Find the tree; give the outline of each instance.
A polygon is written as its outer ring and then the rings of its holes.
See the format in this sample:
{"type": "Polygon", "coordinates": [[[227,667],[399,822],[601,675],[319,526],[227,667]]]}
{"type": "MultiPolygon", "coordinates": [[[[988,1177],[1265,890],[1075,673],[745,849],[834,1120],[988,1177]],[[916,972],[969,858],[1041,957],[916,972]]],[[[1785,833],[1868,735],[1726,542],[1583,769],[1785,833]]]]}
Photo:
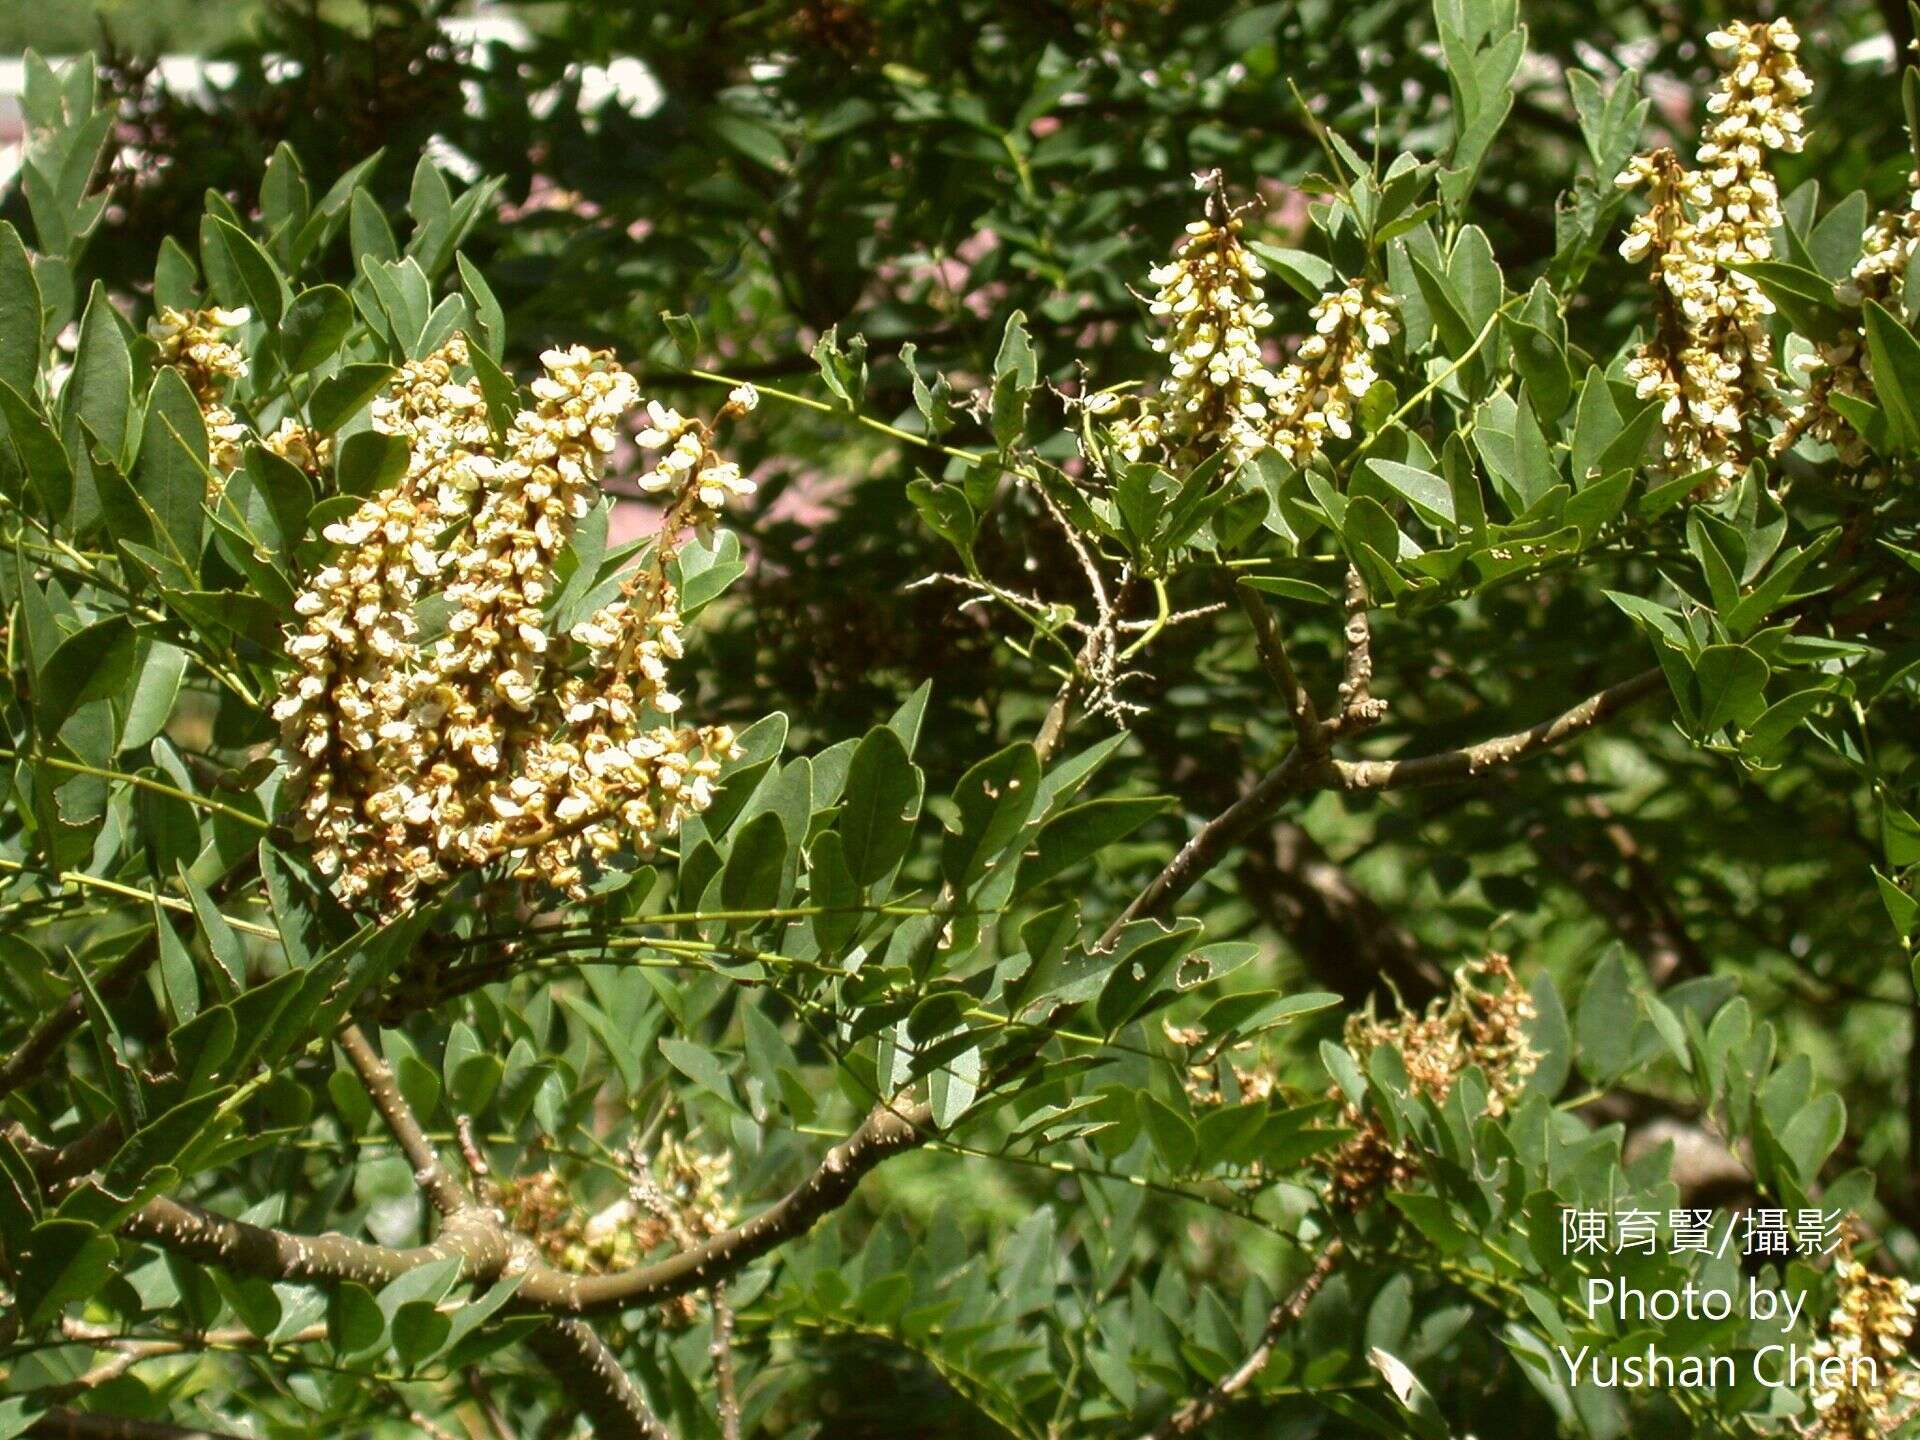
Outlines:
{"type": "MultiPolygon", "coordinates": [[[[325,180],[281,144],[251,193],[211,191],[132,284],[138,209],[102,167],[114,124],[90,64],[27,63],[31,143],[0,253],[0,599],[7,605],[0,1253],[10,1433],[834,1434],[1568,1433],[1892,1433],[1910,1409],[1911,1125],[1876,1106],[1914,1010],[1911,706],[1920,351],[1907,298],[1917,180],[1823,206],[1817,182],[1782,187],[1828,102],[1808,77],[1828,64],[1783,20],[1714,30],[1698,139],[1655,134],[1636,72],[1565,78],[1573,147],[1535,147],[1516,8],[1439,5],[1422,90],[1368,131],[1358,53],[1275,145],[1219,146],[1248,169],[1147,165],[1154,265],[1091,188],[1048,195],[1046,136],[1144,106],[1148,139],[1171,124],[1148,52],[1272,44],[1273,6],[1234,14],[1226,40],[1194,6],[1003,16],[971,63],[980,92],[1024,96],[1004,114],[898,58],[952,38],[889,7],[805,7],[804,24],[930,135],[866,254],[816,253],[903,123],[835,114],[804,57],[745,96],[684,38],[615,20],[681,98],[681,165],[715,140],[801,188],[743,194],[676,167],[648,205],[721,204],[720,234],[774,238],[732,277],[653,235],[552,250],[487,180],[416,162],[398,204],[379,156],[325,180]],[[626,256],[700,278],[685,302],[655,283],[585,333],[653,326],[633,366],[554,330],[626,256]],[[1791,1328],[1740,1312],[1660,1331],[1645,1296],[1744,1289],[1812,1297],[1791,1328]],[[893,328],[900,295],[932,305],[952,237],[985,231],[1005,260],[964,259],[974,297],[932,328],[893,328]],[[1785,1339],[1883,1365],[1768,1384],[1764,1347],[1785,1339]],[[1296,144],[1318,156],[1296,217],[1251,198],[1296,144]],[[1527,205],[1546,173],[1565,189],[1548,236],[1527,205]],[[1726,1356],[1740,1383],[1700,1389],[1679,1368],[1726,1356]],[[1061,49],[1021,54],[1022,24],[1053,26],[1061,49]],[[742,345],[764,306],[778,351],[742,345]]],[[[1219,108],[1206,72],[1168,69],[1186,103],[1219,108]]]]}

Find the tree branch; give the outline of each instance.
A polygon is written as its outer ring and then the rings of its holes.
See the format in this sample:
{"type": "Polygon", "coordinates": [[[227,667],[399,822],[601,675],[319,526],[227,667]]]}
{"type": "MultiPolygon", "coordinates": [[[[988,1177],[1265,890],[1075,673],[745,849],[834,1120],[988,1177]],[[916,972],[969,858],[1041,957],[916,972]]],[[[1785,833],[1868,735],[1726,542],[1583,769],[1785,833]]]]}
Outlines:
{"type": "Polygon", "coordinates": [[[1336,1237],[1327,1244],[1302,1282],[1272,1309],[1256,1345],[1240,1364],[1201,1394],[1175,1410],[1151,1432],[1147,1440],[1171,1440],[1195,1433],[1258,1377],[1270,1361],[1279,1337],[1296,1323],[1334,1270],[1344,1250],[1342,1241],[1336,1237]]]}
{"type": "Polygon", "coordinates": [[[1586,699],[1553,718],[1532,727],[1463,748],[1405,760],[1327,762],[1324,786],[1350,791],[1384,790],[1447,783],[1474,778],[1486,771],[1510,765],[1566,742],[1665,686],[1664,673],[1657,666],[1586,699]]]}
{"type": "Polygon", "coordinates": [[[717,1415],[723,1440],[741,1440],[741,1413],[733,1353],[734,1313],[724,1284],[715,1284],[710,1292],[713,1339],[709,1348],[715,1374],[717,1415]]]}
{"type": "Polygon", "coordinates": [[[1348,566],[1345,584],[1345,645],[1344,678],[1339,688],[1340,720],[1344,726],[1357,728],[1376,723],[1386,708],[1385,703],[1375,701],[1371,695],[1373,668],[1368,596],[1365,583],[1356,567],[1348,566]]]}
{"type": "MultiPolygon", "coordinates": [[[[526,1337],[526,1345],[561,1381],[602,1440],[673,1440],[610,1348],[590,1326],[577,1319],[559,1319],[526,1337]]],[[[412,1110],[389,1067],[357,1025],[346,1026],[339,1041],[399,1148],[414,1168],[414,1179],[451,1228],[471,1218],[510,1252],[516,1268],[531,1259],[534,1250],[524,1237],[511,1236],[498,1213],[481,1208],[471,1190],[445,1165],[412,1110]]],[[[470,1132],[462,1125],[463,1150],[470,1132]]]]}
{"type": "MultiPolygon", "coordinates": [[[[1200,828],[1110,928],[1102,943],[1109,943],[1128,921],[1164,912],[1230,850],[1262,824],[1290,795],[1316,789],[1385,790],[1466,780],[1561,745],[1657,690],[1664,684],[1664,674],[1656,667],[1581,702],[1558,716],[1525,730],[1460,749],[1404,760],[1350,762],[1332,758],[1312,759],[1297,745],[1246,794],[1200,828]]],[[[1342,685],[1343,704],[1350,704],[1358,689],[1342,685]]]]}
{"type": "Polygon", "coordinates": [[[1286,705],[1299,744],[1309,753],[1324,753],[1330,738],[1324,730],[1311,694],[1297,676],[1271,612],[1264,599],[1244,585],[1234,585],[1234,595],[1252,627],[1258,652],[1263,665],[1286,705]]]}
{"type": "Polygon", "coordinates": [[[603,1440],[675,1440],[671,1433],[654,1414],[610,1348],[586,1322],[576,1319],[559,1319],[528,1336],[524,1343],[562,1382],[571,1401],[582,1410],[603,1440]]]}
{"type": "MultiPolygon", "coordinates": [[[[0,1062],[0,1098],[22,1085],[39,1077],[53,1057],[84,1021],[84,1000],[77,986],[58,1007],[42,1019],[19,1048],[0,1062]]],[[[149,935],[94,981],[102,1000],[114,1000],[129,992],[157,955],[156,939],[149,935]]]]}
{"type": "Polygon", "coordinates": [[[1163,913],[1233,848],[1269,818],[1288,797],[1309,787],[1315,768],[1298,745],[1243,796],[1202,826],[1134,900],[1103,936],[1103,945],[1117,938],[1121,927],[1134,920],[1163,913]]]}
{"type": "Polygon", "coordinates": [[[350,1279],[376,1288],[423,1264],[450,1257],[461,1260],[463,1280],[490,1281],[512,1269],[523,1278],[509,1309],[579,1317],[657,1303],[723,1281],[753,1260],[805,1232],[849,1197],[867,1172],[892,1155],[920,1144],[931,1113],[924,1105],[897,1110],[878,1105],[851,1136],[831,1148],[805,1180],[756,1216],[695,1246],[647,1264],[599,1275],[575,1275],[522,1252],[478,1206],[451,1215],[430,1245],[392,1248],[335,1233],[307,1237],[225,1217],[197,1206],[162,1197],[148,1202],[122,1227],[127,1236],[228,1271],[267,1278],[333,1285],[350,1279]]]}
{"type": "Polygon", "coordinates": [[[348,1024],[339,1035],[339,1043],[398,1146],[412,1168],[415,1181],[441,1215],[450,1216],[476,1205],[469,1190],[446,1168],[402,1094],[392,1071],[357,1024],[348,1024]]]}

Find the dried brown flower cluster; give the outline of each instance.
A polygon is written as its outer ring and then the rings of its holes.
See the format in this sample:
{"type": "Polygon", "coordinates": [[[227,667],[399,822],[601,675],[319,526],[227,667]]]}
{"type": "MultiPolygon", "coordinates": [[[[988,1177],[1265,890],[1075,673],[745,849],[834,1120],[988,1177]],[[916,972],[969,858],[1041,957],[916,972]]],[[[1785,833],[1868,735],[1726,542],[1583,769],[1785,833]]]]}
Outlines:
{"type": "Polygon", "coordinates": [[[1811,1398],[1815,1416],[1800,1432],[1811,1440],[1880,1440],[1913,1416],[1920,1405],[1920,1379],[1906,1353],[1915,1325],[1917,1288],[1904,1278],[1874,1274],[1844,1250],[1835,1266],[1839,1302],[1829,1317],[1825,1335],[1812,1348],[1817,1378],[1811,1398]]]}
{"type": "Polygon", "coordinates": [[[1273,1063],[1264,1054],[1252,1053],[1244,1064],[1227,1056],[1253,1050],[1252,1042],[1244,1042],[1223,1053],[1218,1044],[1209,1045],[1206,1033],[1198,1027],[1181,1027],[1164,1021],[1163,1030],[1168,1039],[1188,1052],[1182,1076],[1183,1089],[1194,1108],[1211,1108],[1225,1103],[1220,1063],[1224,1057],[1242,1103],[1261,1103],[1270,1098],[1280,1085],[1273,1063]]]}
{"type": "MultiPolygon", "coordinates": [[[[636,1148],[628,1154],[628,1194],[590,1215],[578,1205],[566,1180],[551,1168],[489,1184],[489,1198],[512,1228],[532,1240],[549,1263],[576,1274],[600,1274],[633,1266],[664,1247],[684,1250],[726,1230],[734,1221],[735,1211],[725,1192],[731,1180],[731,1156],[700,1151],[687,1141],[668,1134],[650,1154],[636,1148]]],[[[668,1321],[685,1324],[695,1319],[696,1296],[687,1295],[667,1302],[662,1308],[668,1321]]]]}
{"type": "Polygon", "coordinates": [[[1781,222],[1778,189],[1768,164],[1772,154],[1797,152],[1803,144],[1800,102],[1812,89],[1796,58],[1800,40],[1789,20],[1734,24],[1707,37],[1726,71],[1719,89],[1708,103],[1709,118],[1690,171],[1668,150],[1635,158],[1617,179],[1622,188],[1646,188],[1649,207],[1632,225],[1619,251],[1628,261],[1650,260],[1658,301],[1655,331],[1626,365],[1640,396],[1662,401],[1666,466],[1673,475],[1709,470],[1708,487],[1723,488],[1761,451],[1753,427],[1784,412],[1768,326],[1773,304],[1739,266],[1772,258],[1771,233],[1781,222]]]}
{"type": "MultiPolygon", "coordinates": [[[[545,608],[556,592],[555,564],[597,496],[602,457],[615,446],[615,425],[640,400],[633,379],[607,357],[581,348],[547,352],[528,407],[495,446],[481,395],[458,375],[468,356],[458,336],[439,352],[405,367],[372,412],[375,427],[408,443],[406,473],[324,534],[342,550],[296,601],[305,628],[287,642],[295,666],[276,705],[298,836],[313,843],[315,861],[347,901],[394,902],[455,873],[511,858],[517,874],[581,895],[584,857],[630,847],[644,854],[709,802],[720,764],[735,752],[729,729],[668,724],[679,703],[664,687],[667,664],[682,653],[668,567],[683,529],[710,524],[724,500],[751,487],[710,451],[711,428],[655,407],[639,442],[665,452],[644,485],[671,493],[651,560],[618,600],[563,637],[550,634],[545,608]],[[423,645],[416,613],[429,593],[445,600],[445,633],[423,645]],[[567,675],[566,664],[583,648],[591,665],[585,677],[567,675]]],[[[747,409],[751,398],[736,394],[721,414],[747,409]]]]}
{"type": "MultiPolygon", "coordinates": [[[[1496,954],[1459,968],[1452,993],[1434,1002],[1424,1014],[1409,1014],[1382,1021],[1371,1009],[1349,1018],[1345,1039],[1346,1049],[1363,1063],[1376,1047],[1387,1046],[1399,1052],[1413,1095],[1444,1101],[1462,1072],[1478,1066],[1488,1086],[1484,1114],[1497,1117],[1505,1113],[1539,1063],[1526,1031],[1538,1014],[1530,996],[1518,982],[1507,957],[1496,954]]],[[[1334,1202],[1349,1210],[1362,1209],[1384,1190],[1407,1185],[1419,1171],[1419,1157],[1391,1140],[1379,1119],[1348,1103],[1342,1123],[1355,1131],[1325,1163],[1334,1202]]]]}
{"type": "Polygon", "coordinates": [[[1136,414],[1115,421],[1110,434],[1116,450],[1130,461],[1157,452],[1191,462],[1224,448],[1235,465],[1269,449],[1299,465],[1305,465],[1330,437],[1349,438],[1353,405],[1376,382],[1373,355],[1395,332],[1387,296],[1362,278],[1348,282],[1325,294],[1309,311],[1315,329],[1281,370],[1270,369],[1263,356],[1261,333],[1274,322],[1259,284],[1266,270],[1240,240],[1241,221],[1214,190],[1208,218],[1190,223],[1172,261],[1149,273],[1157,288],[1149,310],[1169,327],[1151,343],[1169,359],[1170,383],[1140,401],[1136,414]]]}

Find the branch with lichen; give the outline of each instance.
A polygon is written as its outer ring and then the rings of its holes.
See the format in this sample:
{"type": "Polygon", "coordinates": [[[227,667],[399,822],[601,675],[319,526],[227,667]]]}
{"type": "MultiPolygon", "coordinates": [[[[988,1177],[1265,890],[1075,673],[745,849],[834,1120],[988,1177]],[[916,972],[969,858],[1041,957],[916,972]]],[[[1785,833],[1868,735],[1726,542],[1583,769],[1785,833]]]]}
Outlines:
{"type": "MultiPolygon", "coordinates": [[[[559,1319],[528,1336],[525,1343],[563,1381],[604,1440],[671,1440],[671,1436],[603,1340],[584,1321],[559,1319]]],[[[524,1243],[513,1243],[498,1212],[482,1206],[473,1194],[443,1162],[405,1098],[391,1069],[357,1026],[348,1025],[340,1037],[341,1046],[378,1113],[412,1168],[415,1182],[445,1221],[488,1230],[508,1250],[509,1262],[523,1257],[524,1243]]]]}

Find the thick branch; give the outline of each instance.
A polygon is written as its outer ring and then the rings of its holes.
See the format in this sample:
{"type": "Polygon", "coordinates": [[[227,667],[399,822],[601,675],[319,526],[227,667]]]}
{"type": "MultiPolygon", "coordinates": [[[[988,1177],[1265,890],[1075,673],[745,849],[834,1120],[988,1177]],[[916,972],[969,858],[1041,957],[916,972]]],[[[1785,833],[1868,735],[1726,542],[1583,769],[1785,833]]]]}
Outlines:
{"type": "Polygon", "coordinates": [[[557,1315],[589,1315],[657,1303],[716,1283],[808,1229],[850,1197],[864,1175],[888,1157],[921,1144],[931,1113],[922,1105],[896,1111],[878,1106],[854,1134],[830,1149],[813,1172],[787,1195],[752,1218],[696,1246],[648,1264],[600,1275],[574,1275],[525,1254],[481,1211],[472,1208],[451,1216],[431,1244],[404,1248],[386,1247],[335,1233],[306,1237],[236,1220],[164,1197],[146,1203],[123,1227],[128,1236],[228,1271],[274,1279],[336,1284],[350,1279],[376,1288],[423,1264],[452,1256],[461,1260],[463,1279],[490,1282],[511,1268],[523,1277],[511,1307],[557,1315]]]}
{"type": "MultiPolygon", "coordinates": [[[[1162,913],[1293,794],[1319,789],[1384,790],[1465,780],[1520,761],[1567,742],[1662,687],[1665,677],[1656,667],[1585,700],[1560,715],[1525,730],[1460,749],[1404,760],[1350,762],[1333,758],[1311,759],[1297,745],[1246,794],[1198,830],[1106,933],[1109,942],[1128,921],[1162,913]]],[[[1350,703],[1354,692],[1343,686],[1343,702],[1350,703]]]]}
{"type": "Polygon", "coordinates": [[[1349,566],[1346,576],[1344,641],[1345,645],[1344,678],[1339,688],[1341,721],[1360,726],[1373,723],[1385,709],[1384,703],[1373,701],[1371,694],[1373,668],[1368,596],[1364,580],[1356,568],[1349,566]]]}
{"type": "Polygon", "coordinates": [[[402,1094],[394,1074],[358,1025],[347,1025],[338,1041],[405,1158],[412,1166],[415,1181],[441,1215],[451,1215],[474,1206],[473,1197],[444,1164],[402,1094]]]}
{"type": "Polygon", "coordinates": [[[1315,768],[1298,746],[1239,799],[1199,829],[1147,887],[1131,903],[1102,939],[1109,944],[1124,925],[1136,919],[1162,914],[1242,840],[1263,824],[1288,797],[1307,788],[1315,768]]]}
{"type": "Polygon", "coordinates": [[[524,1343],[562,1382],[567,1398],[587,1416],[601,1440],[673,1440],[672,1434],[653,1413],[618,1360],[592,1327],[578,1319],[561,1319],[531,1334],[524,1343]]]}
{"type": "Polygon", "coordinates": [[[741,1440],[741,1412],[733,1353],[734,1313],[724,1285],[716,1284],[711,1291],[712,1340],[709,1351],[714,1367],[717,1415],[723,1440],[741,1440]]]}
{"type": "Polygon", "coordinates": [[[931,1112],[923,1105],[896,1110],[877,1105],[854,1134],[832,1147],[803,1182],[756,1216],[700,1244],[640,1267],[598,1276],[576,1276],[539,1267],[529,1273],[515,1299],[519,1303],[559,1313],[590,1314],[658,1302],[721,1282],[754,1260],[811,1229],[814,1224],[849,1198],[865,1175],[887,1158],[920,1145],[931,1123],[931,1112]]]}
{"type": "Polygon", "coordinates": [[[1150,1433],[1148,1440],[1171,1440],[1197,1432],[1263,1372],[1281,1335],[1296,1323],[1334,1270],[1343,1251],[1343,1243],[1336,1237],[1323,1249],[1309,1273],[1291,1293],[1272,1308],[1256,1346],[1239,1365],[1216,1382],[1204,1393],[1178,1408],[1150,1433]]]}
{"type": "Polygon", "coordinates": [[[387,1247],[337,1233],[302,1236],[225,1217],[184,1202],[162,1197],[147,1202],[122,1226],[126,1236],[234,1273],[270,1279],[300,1281],[326,1285],[352,1280],[376,1289],[421,1265],[454,1256],[462,1262],[462,1278],[485,1281],[499,1276],[512,1256],[509,1240],[476,1211],[449,1221],[430,1245],[403,1248],[387,1247]]]}
{"type": "MultiPolygon", "coordinates": [[[[586,1322],[573,1319],[558,1319],[527,1337],[527,1346],[562,1382],[566,1393],[580,1408],[602,1440],[673,1440],[610,1348],[586,1322]]],[[[452,1229],[474,1219],[512,1252],[515,1269],[532,1257],[532,1248],[524,1239],[509,1235],[500,1216],[479,1206],[473,1193],[443,1162],[398,1085],[392,1071],[357,1025],[348,1025],[339,1041],[404,1156],[414,1166],[414,1179],[452,1229]]],[[[471,1148],[470,1133],[461,1125],[463,1149],[471,1148]]],[[[475,1175],[485,1173],[483,1160],[475,1175]]]]}
{"type": "Polygon", "coordinates": [[[1381,790],[1447,783],[1474,778],[1484,772],[1510,765],[1566,742],[1664,687],[1665,675],[1657,666],[1588,698],[1551,719],[1524,730],[1458,749],[1405,760],[1328,761],[1326,786],[1351,791],[1381,790]]]}

